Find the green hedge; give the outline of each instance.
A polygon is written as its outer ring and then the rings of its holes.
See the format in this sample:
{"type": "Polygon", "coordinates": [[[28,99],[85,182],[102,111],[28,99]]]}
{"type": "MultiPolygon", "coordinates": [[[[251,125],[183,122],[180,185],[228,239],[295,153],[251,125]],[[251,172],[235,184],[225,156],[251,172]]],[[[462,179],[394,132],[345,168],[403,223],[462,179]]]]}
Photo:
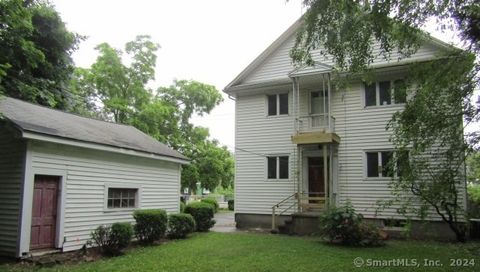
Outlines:
{"type": "Polygon", "coordinates": [[[202,232],[207,231],[215,224],[215,220],[213,220],[214,214],[214,208],[211,204],[203,202],[191,202],[186,206],[185,213],[191,214],[195,220],[196,226],[196,230],[202,232]]]}
{"type": "Polygon", "coordinates": [[[131,240],[133,233],[133,229],[130,223],[115,223],[110,226],[98,226],[91,234],[91,243],[96,246],[100,247],[101,250],[104,255],[119,255],[122,249],[126,248],[129,244],[131,240]]]}
{"type": "Polygon", "coordinates": [[[210,198],[204,198],[206,199],[201,199],[201,202],[207,203],[212,205],[214,208],[214,213],[216,213],[218,211],[219,207],[218,201],[216,199],[210,198]]]}
{"type": "Polygon", "coordinates": [[[179,213],[177,214],[173,214],[169,215],[168,220],[168,225],[167,229],[168,237],[175,239],[181,239],[186,238],[187,235],[195,231],[195,221],[191,214],[179,213]]]}
{"type": "Polygon", "coordinates": [[[134,211],[133,216],[136,221],[135,230],[135,234],[140,243],[146,244],[150,244],[164,236],[167,226],[168,219],[165,211],[161,209],[146,209],[144,210],[138,210],[134,211]]]}

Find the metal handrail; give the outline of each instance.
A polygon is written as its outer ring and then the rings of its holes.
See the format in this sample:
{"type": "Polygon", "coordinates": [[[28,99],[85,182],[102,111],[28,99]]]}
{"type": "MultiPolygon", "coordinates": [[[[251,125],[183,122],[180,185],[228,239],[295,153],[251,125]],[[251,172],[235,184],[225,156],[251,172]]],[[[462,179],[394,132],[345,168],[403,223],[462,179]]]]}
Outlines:
{"type": "MultiPolygon", "coordinates": [[[[281,204],[282,204],[289,200],[293,197],[297,198],[297,193],[294,193],[281,201],[278,203],[272,206],[272,230],[275,230],[276,228],[276,219],[277,213],[276,208],[280,208],[281,204]]],[[[278,215],[282,215],[283,214],[290,209],[295,206],[296,202],[293,203],[293,204],[286,208],[281,211],[278,215]]]]}

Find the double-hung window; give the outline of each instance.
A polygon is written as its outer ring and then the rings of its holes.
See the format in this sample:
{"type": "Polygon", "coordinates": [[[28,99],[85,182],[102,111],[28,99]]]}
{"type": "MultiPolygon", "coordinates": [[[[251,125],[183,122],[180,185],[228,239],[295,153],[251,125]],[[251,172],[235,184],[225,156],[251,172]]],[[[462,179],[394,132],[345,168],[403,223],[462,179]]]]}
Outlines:
{"type": "Polygon", "coordinates": [[[399,79],[392,81],[384,81],[374,82],[370,84],[364,83],[364,93],[365,105],[366,107],[373,106],[378,106],[385,105],[406,103],[406,97],[407,99],[406,90],[406,85],[404,80],[399,79]]]}
{"type": "Polygon", "coordinates": [[[399,176],[401,172],[401,164],[397,163],[394,167],[392,161],[393,156],[397,156],[397,162],[409,160],[409,156],[408,152],[396,153],[395,155],[393,151],[365,151],[366,163],[366,176],[370,178],[373,177],[390,177],[399,176]]]}
{"type": "Polygon", "coordinates": [[[288,93],[283,93],[285,94],[281,94],[267,95],[267,96],[268,106],[267,104],[268,110],[268,116],[283,115],[288,115],[288,93]]]}
{"type": "Polygon", "coordinates": [[[268,156],[267,159],[267,178],[270,179],[288,179],[289,177],[289,157],[287,156],[268,156]]]}

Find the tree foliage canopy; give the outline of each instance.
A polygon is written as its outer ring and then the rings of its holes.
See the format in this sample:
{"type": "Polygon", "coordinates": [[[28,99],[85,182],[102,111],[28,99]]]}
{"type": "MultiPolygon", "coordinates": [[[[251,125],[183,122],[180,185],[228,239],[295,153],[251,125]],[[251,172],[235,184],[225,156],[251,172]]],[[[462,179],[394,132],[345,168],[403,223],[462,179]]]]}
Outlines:
{"type": "Polygon", "coordinates": [[[68,109],[74,103],[75,99],[68,90],[68,84],[70,75],[73,70],[73,62],[70,56],[75,49],[81,37],[67,30],[59,15],[47,1],[2,0],[0,4],[0,93],[28,101],[62,109],[68,109]]]}
{"type": "Polygon", "coordinates": [[[391,163],[391,169],[396,168],[399,174],[392,182],[394,199],[403,201],[403,213],[414,212],[423,219],[432,208],[453,230],[461,242],[465,239],[465,229],[462,224],[464,213],[462,201],[459,197],[464,189],[464,171],[465,155],[478,144],[478,136],[476,132],[464,134],[464,125],[478,120],[478,111],[470,101],[474,90],[478,85],[479,64],[475,60],[475,55],[480,49],[480,7],[475,0],[460,1],[436,0],[419,1],[405,0],[390,1],[368,0],[305,0],[304,4],[308,9],[304,17],[305,21],[303,29],[298,34],[291,56],[297,64],[315,65],[317,60],[317,52],[325,57],[333,59],[336,71],[362,75],[367,82],[373,72],[370,65],[376,58],[381,57],[391,60],[391,54],[405,58],[416,52],[421,45],[432,40],[428,34],[419,29],[429,22],[435,22],[440,30],[450,29],[456,32],[463,43],[464,50],[448,47],[437,55],[435,60],[414,63],[404,75],[409,98],[403,111],[396,112],[386,128],[393,131],[391,140],[395,148],[395,155],[391,163]],[[383,56],[374,55],[374,41],[378,41],[383,56]],[[420,209],[415,208],[414,201],[420,204],[420,209]]]}
{"type": "Polygon", "coordinates": [[[136,40],[126,43],[125,51],[130,62],[127,66],[123,57],[123,52],[112,47],[106,43],[98,45],[99,56],[94,64],[89,69],[77,68],[70,86],[74,92],[85,98],[82,103],[75,108],[79,113],[91,115],[121,123],[132,125],[162,142],[179,151],[191,159],[191,164],[184,167],[182,174],[182,187],[195,189],[198,181],[205,188],[212,190],[220,184],[227,187],[233,182],[233,161],[231,153],[224,147],[219,146],[219,142],[210,140],[208,129],[197,127],[190,123],[190,119],[194,114],[199,115],[207,114],[224,99],[214,86],[191,80],[176,80],[169,87],[160,87],[154,92],[149,86],[155,78],[156,52],[160,47],[151,41],[150,36],[137,36],[136,40]]]}

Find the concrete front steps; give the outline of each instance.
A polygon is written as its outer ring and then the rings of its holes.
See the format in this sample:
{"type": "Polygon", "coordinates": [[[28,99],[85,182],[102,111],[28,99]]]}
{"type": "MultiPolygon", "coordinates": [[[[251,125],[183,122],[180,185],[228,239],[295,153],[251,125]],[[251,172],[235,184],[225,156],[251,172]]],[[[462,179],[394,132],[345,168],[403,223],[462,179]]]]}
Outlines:
{"type": "Polygon", "coordinates": [[[285,222],[278,226],[278,233],[282,234],[295,235],[313,235],[318,234],[319,224],[319,212],[304,212],[302,213],[296,213],[292,214],[290,219],[285,220],[285,222]]]}

